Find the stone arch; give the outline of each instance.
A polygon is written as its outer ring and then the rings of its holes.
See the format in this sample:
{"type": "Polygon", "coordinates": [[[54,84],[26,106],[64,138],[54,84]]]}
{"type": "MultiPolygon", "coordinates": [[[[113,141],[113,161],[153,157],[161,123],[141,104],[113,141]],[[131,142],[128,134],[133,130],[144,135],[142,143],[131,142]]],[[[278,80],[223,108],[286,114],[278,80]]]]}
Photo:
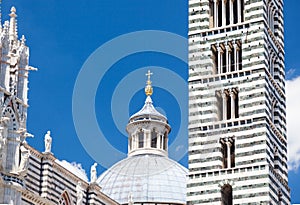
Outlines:
{"type": "Polygon", "coordinates": [[[7,123],[8,130],[12,130],[16,131],[18,128],[18,123],[15,112],[14,111],[12,108],[13,107],[6,107],[3,112],[2,115],[4,117],[10,118],[9,119],[7,123]]]}
{"type": "Polygon", "coordinates": [[[235,186],[234,181],[230,180],[226,180],[228,179],[221,181],[218,186],[221,188],[225,185],[227,185],[227,184],[233,187],[235,186]]]}
{"type": "Polygon", "coordinates": [[[58,205],[69,205],[73,204],[70,202],[72,202],[71,200],[71,196],[67,190],[65,190],[61,195],[61,196],[58,202],[58,205]]]}
{"type": "Polygon", "coordinates": [[[222,186],[221,189],[221,204],[224,205],[232,205],[233,203],[233,199],[232,186],[230,184],[226,184],[222,186]]]}
{"type": "Polygon", "coordinates": [[[230,180],[226,180],[228,179],[221,181],[218,186],[219,186],[221,195],[221,204],[224,205],[232,205],[233,203],[233,189],[235,185],[234,186],[234,181],[230,180]]]}

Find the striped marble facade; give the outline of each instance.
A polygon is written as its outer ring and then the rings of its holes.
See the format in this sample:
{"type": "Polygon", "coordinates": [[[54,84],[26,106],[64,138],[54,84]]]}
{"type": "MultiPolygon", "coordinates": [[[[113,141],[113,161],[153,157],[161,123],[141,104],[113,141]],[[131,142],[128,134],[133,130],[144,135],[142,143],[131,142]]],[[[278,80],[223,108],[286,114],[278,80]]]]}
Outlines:
{"type": "Polygon", "coordinates": [[[290,204],[290,191],[288,185],[286,118],[285,73],[284,60],[283,0],[189,0],[189,163],[188,204],[290,204]]]}

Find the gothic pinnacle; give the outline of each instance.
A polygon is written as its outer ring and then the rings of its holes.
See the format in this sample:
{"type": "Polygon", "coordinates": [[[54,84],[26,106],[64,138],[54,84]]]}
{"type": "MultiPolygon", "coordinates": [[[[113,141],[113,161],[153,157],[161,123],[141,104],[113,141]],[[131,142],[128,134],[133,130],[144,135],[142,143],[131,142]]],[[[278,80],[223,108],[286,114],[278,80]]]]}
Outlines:
{"type": "Polygon", "coordinates": [[[17,18],[16,12],[16,8],[14,7],[11,8],[11,13],[9,14],[10,18],[9,31],[10,40],[15,41],[17,40],[17,27],[16,16],[17,18]]]}

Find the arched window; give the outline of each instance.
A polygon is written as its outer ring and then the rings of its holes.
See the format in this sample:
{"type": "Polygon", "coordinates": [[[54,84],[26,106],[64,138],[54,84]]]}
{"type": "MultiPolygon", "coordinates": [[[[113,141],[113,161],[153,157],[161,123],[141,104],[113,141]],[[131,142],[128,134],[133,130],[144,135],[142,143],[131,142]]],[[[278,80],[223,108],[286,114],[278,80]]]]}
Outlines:
{"type": "Polygon", "coordinates": [[[269,3],[268,8],[268,24],[271,31],[274,32],[275,15],[275,9],[276,9],[272,3],[269,3]]]}
{"type": "Polygon", "coordinates": [[[61,196],[58,202],[58,205],[71,205],[71,199],[69,193],[66,191],[64,191],[61,196]]]}
{"type": "Polygon", "coordinates": [[[154,128],[151,133],[151,146],[152,148],[156,148],[157,146],[157,134],[154,128]]]}
{"type": "Polygon", "coordinates": [[[138,144],[139,144],[138,148],[143,148],[144,146],[144,133],[142,129],[141,129],[138,134],[138,144]]]}
{"type": "Polygon", "coordinates": [[[220,204],[225,205],[232,205],[233,203],[232,188],[230,185],[227,184],[225,185],[221,188],[221,201],[222,203],[220,204]]]}
{"type": "Polygon", "coordinates": [[[227,161],[228,159],[227,146],[225,142],[222,142],[221,145],[222,159],[223,168],[229,168],[227,167],[228,163],[227,161]]]}
{"type": "Polygon", "coordinates": [[[221,139],[220,140],[221,145],[222,161],[222,168],[231,168],[235,167],[235,140],[232,138],[223,138],[221,139]]]}
{"type": "Polygon", "coordinates": [[[231,143],[230,156],[231,163],[229,164],[231,164],[231,168],[235,167],[235,142],[233,139],[231,143]]]}

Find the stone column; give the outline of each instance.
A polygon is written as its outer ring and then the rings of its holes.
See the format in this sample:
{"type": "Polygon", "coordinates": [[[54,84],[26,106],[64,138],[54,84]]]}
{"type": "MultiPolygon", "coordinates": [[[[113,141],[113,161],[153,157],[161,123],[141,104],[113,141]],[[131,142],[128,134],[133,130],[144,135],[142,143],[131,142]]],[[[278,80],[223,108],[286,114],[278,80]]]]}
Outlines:
{"type": "Polygon", "coordinates": [[[227,150],[227,168],[231,168],[231,146],[232,144],[229,140],[229,139],[226,140],[227,150]]]}
{"type": "Polygon", "coordinates": [[[131,143],[131,150],[133,150],[135,146],[135,136],[136,135],[132,134],[131,143]]]}
{"type": "Polygon", "coordinates": [[[222,49],[220,45],[218,43],[217,47],[218,45],[217,49],[218,53],[218,74],[221,74],[222,72],[222,49]]]}
{"type": "Polygon", "coordinates": [[[132,136],[128,141],[128,152],[132,151],[131,150],[132,140],[132,136]]]}
{"type": "Polygon", "coordinates": [[[230,2],[229,1],[230,6],[229,4],[230,10],[230,24],[234,24],[234,19],[233,4],[234,0],[229,0],[230,2]]]}
{"type": "Polygon", "coordinates": [[[241,18],[241,0],[237,0],[237,11],[238,19],[238,23],[241,23],[242,19],[241,18]]]}
{"type": "Polygon", "coordinates": [[[226,26],[226,6],[225,1],[227,0],[221,0],[222,2],[222,26],[226,26]]]}
{"type": "Polygon", "coordinates": [[[235,41],[233,45],[234,51],[234,71],[237,71],[238,69],[237,54],[237,45],[235,41]]]}
{"type": "Polygon", "coordinates": [[[230,72],[230,57],[229,53],[230,51],[230,47],[227,41],[226,43],[226,47],[225,45],[226,51],[226,72],[230,72]]]}
{"type": "Polygon", "coordinates": [[[226,120],[227,118],[227,97],[225,91],[226,90],[222,90],[222,94],[221,92],[223,103],[223,120],[226,120]]]}
{"type": "Polygon", "coordinates": [[[136,133],[134,136],[135,141],[134,145],[134,149],[137,149],[138,148],[138,144],[139,140],[138,139],[138,135],[136,133]]]}
{"type": "Polygon", "coordinates": [[[145,130],[144,133],[144,147],[146,148],[150,148],[151,146],[151,131],[149,130],[145,130]]]}
{"type": "Polygon", "coordinates": [[[228,71],[231,72],[231,65],[232,67],[231,62],[232,55],[232,51],[230,48],[229,53],[229,62],[228,63],[229,67],[228,71]]]}
{"type": "Polygon", "coordinates": [[[214,0],[214,27],[218,27],[218,1],[220,0],[214,0]]]}
{"type": "Polygon", "coordinates": [[[235,94],[233,89],[230,89],[231,104],[231,119],[235,119],[235,94]]]}
{"type": "Polygon", "coordinates": [[[161,141],[161,135],[159,133],[157,136],[157,148],[160,149],[161,141]]]}
{"type": "Polygon", "coordinates": [[[239,54],[240,50],[237,46],[236,51],[236,59],[237,71],[240,70],[241,64],[240,63],[239,54]]]}

